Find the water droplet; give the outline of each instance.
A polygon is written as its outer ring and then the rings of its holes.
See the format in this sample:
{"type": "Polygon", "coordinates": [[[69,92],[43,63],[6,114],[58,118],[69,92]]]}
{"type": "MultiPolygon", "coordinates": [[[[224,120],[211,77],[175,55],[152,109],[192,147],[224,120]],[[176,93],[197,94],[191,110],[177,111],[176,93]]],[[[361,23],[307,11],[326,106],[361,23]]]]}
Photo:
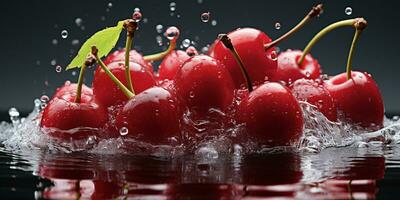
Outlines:
{"type": "Polygon", "coordinates": [[[212,20],[211,24],[212,26],[216,26],[217,25],[217,21],[216,20],[212,20]]]}
{"type": "Polygon", "coordinates": [[[56,60],[54,59],[52,59],[50,63],[50,64],[54,66],[55,64],[56,66],[56,60]]]}
{"type": "Polygon", "coordinates": [[[14,107],[13,107],[9,109],[9,116],[12,117],[19,117],[20,114],[18,110],[14,107]]]}
{"type": "Polygon", "coordinates": [[[46,108],[47,104],[48,103],[42,103],[40,107],[41,109],[42,110],[46,108]]]}
{"type": "Polygon", "coordinates": [[[121,127],[119,131],[120,135],[124,136],[128,134],[129,130],[127,129],[129,128],[123,127],[122,128],[121,127]]]}
{"type": "Polygon", "coordinates": [[[281,26],[282,25],[278,22],[275,23],[275,28],[276,30],[280,30],[281,26]]]}
{"type": "Polygon", "coordinates": [[[163,43],[162,38],[161,36],[156,36],[156,41],[159,46],[162,46],[163,43]]]}
{"type": "Polygon", "coordinates": [[[306,75],[307,79],[308,78],[311,76],[310,72],[307,71],[305,75],[306,75]]]}
{"type": "Polygon", "coordinates": [[[47,103],[49,101],[49,97],[47,95],[43,95],[40,97],[40,101],[44,103],[47,103]]]}
{"type": "Polygon", "coordinates": [[[113,6],[112,2],[109,2],[107,6],[110,8],[113,6]]]}
{"type": "Polygon", "coordinates": [[[189,47],[189,46],[191,42],[189,39],[184,39],[182,42],[182,46],[186,48],[189,47]]]}
{"type": "Polygon", "coordinates": [[[345,14],[347,15],[351,15],[352,13],[352,8],[350,7],[346,7],[345,10],[345,14]]]}
{"type": "Polygon", "coordinates": [[[57,65],[55,69],[57,73],[60,73],[62,71],[62,67],[59,65],[57,65]]]}
{"type": "Polygon", "coordinates": [[[64,40],[65,39],[68,37],[68,31],[66,30],[62,30],[61,32],[61,36],[64,40]]]}
{"type": "Polygon", "coordinates": [[[191,98],[195,98],[193,97],[195,96],[193,91],[190,91],[189,93],[189,97],[191,98]]]}
{"type": "Polygon", "coordinates": [[[191,46],[187,48],[186,51],[187,55],[192,56],[199,54],[198,53],[195,47],[191,46]]]}
{"type": "Polygon", "coordinates": [[[156,24],[156,29],[157,33],[162,33],[163,29],[163,25],[159,24],[157,26],[156,24]]]}
{"type": "Polygon", "coordinates": [[[57,39],[53,39],[52,42],[53,45],[57,45],[58,44],[58,40],[57,39]]]}
{"type": "Polygon", "coordinates": [[[141,11],[140,8],[136,8],[135,7],[134,12],[140,12],[141,11]]]}
{"type": "Polygon", "coordinates": [[[277,60],[278,56],[276,51],[272,51],[270,55],[270,58],[275,61],[277,60]]]}
{"type": "Polygon", "coordinates": [[[166,30],[164,35],[170,40],[177,39],[175,38],[179,37],[179,35],[180,33],[178,28],[174,26],[169,27],[167,30],[166,30]]]}
{"type": "Polygon", "coordinates": [[[73,71],[71,72],[72,76],[76,76],[77,74],[77,72],[75,71],[73,71]]]}
{"type": "Polygon", "coordinates": [[[203,0],[197,0],[198,3],[201,4],[203,3],[203,0]]]}
{"type": "Polygon", "coordinates": [[[173,12],[176,10],[176,3],[175,2],[171,2],[169,6],[170,7],[170,11],[173,12]]]}
{"type": "Polygon", "coordinates": [[[204,46],[201,50],[202,53],[205,54],[209,51],[209,47],[208,46],[204,46]]]}
{"type": "Polygon", "coordinates": [[[75,46],[78,45],[79,45],[79,40],[77,39],[73,39],[75,40],[72,40],[71,44],[75,46]]]}
{"type": "Polygon", "coordinates": [[[147,23],[148,22],[148,18],[143,18],[142,22],[143,20],[143,23],[147,23]]]}
{"type": "Polygon", "coordinates": [[[142,15],[140,11],[135,11],[132,16],[132,18],[135,22],[139,22],[142,18],[142,15]]]}
{"type": "Polygon", "coordinates": [[[75,23],[78,27],[81,26],[81,25],[83,21],[81,18],[76,18],[75,21],[75,23]]]}
{"type": "Polygon", "coordinates": [[[210,12],[204,12],[206,13],[202,13],[201,16],[201,21],[206,23],[207,22],[209,21],[210,17],[210,12]]]}
{"type": "Polygon", "coordinates": [[[41,100],[36,98],[34,101],[34,105],[36,109],[39,109],[42,102],[41,101],[41,100]]]}

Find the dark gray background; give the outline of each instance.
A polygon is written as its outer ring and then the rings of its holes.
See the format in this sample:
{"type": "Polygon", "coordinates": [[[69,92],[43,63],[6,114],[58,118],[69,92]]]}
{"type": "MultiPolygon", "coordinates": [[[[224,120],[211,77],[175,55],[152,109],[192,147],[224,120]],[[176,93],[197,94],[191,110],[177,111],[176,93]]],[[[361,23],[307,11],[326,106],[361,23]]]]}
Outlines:
{"type": "MultiPolygon", "coordinates": [[[[56,73],[55,67],[50,64],[54,58],[57,64],[64,66],[70,61],[81,44],[72,46],[72,41],[77,39],[81,42],[96,31],[107,26],[114,26],[117,20],[128,18],[136,7],[140,8],[144,17],[148,19],[148,23],[142,23],[137,35],[134,40],[135,47],[145,54],[157,51],[161,49],[156,42],[157,33],[155,27],[158,23],[166,27],[172,25],[179,27],[181,31],[180,41],[186,38],[194,40],[196,35],[200,39],[197,43],[198,49],[212,42],[218,33],[228,32],[239,27],[256,27],[264,31],[272,38],[276,38],[297,23],[313,5],[321,1],[289,1],[285,0],[275,1],[203,0],[201,4],[196,0],[148,0],[80,1],[76,0],[52,1],[48,0],[44,1],[35,0],[31,1],[15,0],[2,3],[0,15],[1,60],[0,85],[2,94],[0,100],[0,112],[6,112],[12,105],[23,111],[30,111],[33,106],[33,99],[43,94],[52,95],[56,87],[61,85],[65,80],[75,81],[77,77],[72,75],[71,71],[56,73]],[[211,17],[217,21],[217,26],[201,22],[200,14],[207,11],[211,12],[211,17]],[[172,16],[168,6],[172,1],[176,2],[176,10],[172,16]],[[76,25],[75,21],[77,17],[82,18],[85,31],[76,25]],[[64,29],[69,30],[68,38],[62,40],[60,32],[64,29]],[[275,22],[280,22],[282,26],[279,31],[274,28],[275,22]],[[53,39],[59,40],[57,45],[52,44],[53,39]],[[108,8],[108,2],[112,2],[112,7],[108,8]]],[[[398,91],[400,71],[398,64],[399,32],[400,6],[394,1],[350,1],[336,0],[334,1],[323,1],[325,12],[300,32],[280,45],[281,49],[302,49],[318,30],[331,23],[338,20],[363,16],[368,20],[369,26],[363,34],[355,54],[354,63],[355,69],[369,71],[378,83],[384,96],[386,110],[392,113],[400,112],[400,95],[398,91]],[[345,9],[349,5],[353,11],[349,17],[345,13],[345,9]]],[[[348,50],[353,34],[353,28],[343,28],[327,36],[312,50],[312,54],[320,61],[325,73],[333,75],[344,71],[348,50]]],[[[93,73],[88,73],[87,82],[91,81],[93,73]]],[[[122,45],[126,35],[122,34],[122,45]]]]}

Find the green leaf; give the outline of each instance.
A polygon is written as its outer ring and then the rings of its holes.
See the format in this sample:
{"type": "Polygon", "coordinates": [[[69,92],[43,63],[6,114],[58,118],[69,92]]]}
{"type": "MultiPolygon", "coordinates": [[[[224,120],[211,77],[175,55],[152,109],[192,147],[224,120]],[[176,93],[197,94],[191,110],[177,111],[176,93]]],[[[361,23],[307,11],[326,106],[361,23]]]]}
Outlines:
{"type": "Polygon", "coordinates": [[[71,62],[67,67],[66,70],[72,69],[77,67],[81,67],[84,63],[88,54],[91,52],[91,47],[94,45],[99,49],[98,56],[102,57],[108,54],[115,46],[119,38],[121,32],[123,28],[124,21],[119,21],[117,25],[117,26],[107,28],[99,31],[90,37],[82,46],[79,51],[77,55],[71,62]]]}

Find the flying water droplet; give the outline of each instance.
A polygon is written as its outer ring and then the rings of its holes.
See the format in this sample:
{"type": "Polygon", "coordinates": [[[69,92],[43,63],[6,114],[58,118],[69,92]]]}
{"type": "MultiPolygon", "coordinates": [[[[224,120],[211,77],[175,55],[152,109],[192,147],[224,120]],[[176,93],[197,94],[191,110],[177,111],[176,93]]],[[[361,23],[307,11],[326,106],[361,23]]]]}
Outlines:
{"type": "Polygon", "coordinates": [[[68,31],[66,30],[62,30],[61,32],[61,36],[64,40],[65,39],[68,37],[68,31]]]}
{"type": "Polygon", "coordinates": [[[127,129],[129,128],[123,127],[122,128],[121,127],[119,131],[120,135],[124,136],[128,134],[129,130],[127,129]]]}
{"type": "Polygon", "coordinates": [[[278,22],[275,23],[275,28],[276,30],[280,30],[281,26],[282,25],[278,22]]]}
{"type": "Polygon", "coordinates": [[[201,50],[202,53],[205,54],[209,51],[209,46],[207,45],[208,46],[204,46],[201,50]]]}
{"type": "Polygon", "coordinates": [[[212,20],[211,23],[212,26],[216,26],[217,25],[217,21],[216,20],[212,20]]]}
{"type": "Polygon", "coordinates": [[[157,26],[156,24],[156,29],[157,33],[162,33],[163,29],[163,25],[159,24],[157,26]]]}
{"type": "Polygon", "coordinates": [[[201,16],[201,21],[207,23],[209,21],[210,17],[210,12],[204,12],[206,13],[202,13],[201,16]]]}
{"type": "Polygon", "coordinates": [[[278,56],[278,55],[276,51],[272,51],[270,55],[270,58],[275,61],[277,60],[278,56]]]}
{"type": "Polygon", "coordinates": [[[110,8],[113,6],[112,2],[110,2],[106,5],[110,8]]]}
{"type": "Polygon", "coordinates": [[[171,12],[174,12],[176,9],[176,3],[175,2],[171,2],[169,6],[171,12]]]}
{"type": "Polygon", "coordinates": [[[78,27],[82,25],[83,20],[80,18],[76,18],[75,21],[75,23],[78,27]]]}
{"type": "Polygon", "coordinates": [[[19,122],[19,118],[20,114],[18,110],[15,108],[13,107],[9,109],[9,113],[10,119],[13,124],[15,124],[19,122]]]}
{"type": "Polygon", "coordinates": [[[187,48],[186,51],[187,55],[192,56],[199,54],[198,53],[195,47],[191,46],[187,48]]]}
{"type": "Polygon", "coordinates": [[[346,7],[345,10],[345,14],[347,15],[351,15],[352,13],[352,8],[350,7],[346,7]]]}
{"type": "Polygon", "coordinates": [[[190,46],[191,41],[188,39],[184,39],[182,42],[182,46],[186,48],[190,46]]]}
{"type": "Polygon", "coordinates": [[[189,93],[189,97],[191,98],[195,98],[193,97],[195,96],[193,91],[190,91],[189,93]]]}
{"type": "Polygon", "coordinates": [[[135,22],[139,22],[142,18],[142,15],[140,11],[135,11],[132,16],[132,18],[135,22]]]}
{"type": "Polygon", "coordinates": [[[49,101],[49,97],[47,95],[43,95],[40,97],[40,101],[43,103],[47,103],[49,101]]]}
{"type": "Polygon", "coordinates": [[[197,0],[198,4],[202,4],[203,2],[203,0],[197,0]]]}
{"type": "Polygon", "coordinates": [[[166,30],[164,35],[170,40],[176,39],[179,36],[180,32],[178,28],[174,26],[169,27],[167,30],[166,30]]]}
{"type": "Polygon", "coordinates": [[[57,39],[53,39],[52,42],[53,45],[57,45],[58,44],[58,40],[57,39]]]}
{"type": "Polygon", "coordinates": [[[310,72],[307,71],[306,73],[306,77],[309,78],[311,76],[310,72]]]}
{"type": "Polygon", "coordinates": [[[74,46],[79,45],[79,40],[77,39],[73,39],[75,40],[72,40],[71,44],[74,46]]]}
{"type": "Polygon", "coordinates": [[[59,65],[57,65],[55,69],[57,73],[60,73],[62,71],[62,67],[59,65]]]}
{"type": "Polygon", "coordinates": [[[160,36],[156,36],[156,41],[159,46],[162,46],[163,44],[162,37],[160,36]]]}
{"type": "Polygon", "coordinates": [[[55,64],[56,66],[56,60],[54,59],[52,59],[50,63],[50,64],[54,66],[55,64]]]}
{"type": "Polygon", "coordinates": [[[77,72],[76,71],[72,71],[71,74],[72,76],[76,76],[77,74],[77,72]]]}
{"type": "Polygon", "coordinates": [[[135,7],[134,12],[140,12],[141,11],[140,8],[136,8],[135,7]]]}

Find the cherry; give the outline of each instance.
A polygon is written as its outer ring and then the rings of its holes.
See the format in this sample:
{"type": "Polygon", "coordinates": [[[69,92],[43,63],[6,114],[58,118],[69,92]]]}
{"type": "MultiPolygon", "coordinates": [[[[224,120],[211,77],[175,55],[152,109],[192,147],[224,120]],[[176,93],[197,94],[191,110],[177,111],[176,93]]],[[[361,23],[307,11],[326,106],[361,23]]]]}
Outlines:
{"type": "MultiPolygon", "coordinates": [[[[127,89],[111,72],[98,56],[98,50],[94,45],[92,48],[92,54],[96,59],[102,69],[129,99],[122,109],[117,115],[116,120],[116,126],[120,132],[120,134],[124,136],[153,144],[173,144],[179,141],[179,108],[177,104],[176,96],[165,89],[160,87],[152,87],[136,95],[127,89]]],[[[117,136],[117,133],[111,136],[117,136]]]]}
{"type": "Polygon", "coordinates": [[[216,60],[206,55],[198,55],[191,58],[184,63],[178,71],[174,80],[178,98],[183,105],[193,111],[201,115],[206,114],[210,108],[215,108],[224,111],[233,102],[234,86],[233,81],[226,67],[216,60]]]}
{"type": "MultiPolygon", "coordinates": [[[[249,94],[243,98],[238,107],[237,114],[237,122],[244,124],[244,125],[249,136],[261,145],[276,146],[288,145],[292,142],[297,141],[301,136],[303,128],[303,114],[299,104],[288,88],[278,83],[268,82],[261,85],[254,90],[251,85],[248,85],[249,94]]],[[[243,72],[243,77],[249,82],[245,67],[241,60],[241,59],[230,40],[229,36],[225,34],[221,34],[219,37],[220,41],[231,51],[237,61],[243,72]]]]}
{"type": "Polygon", "coordinates": [[[337,121],[337,107],[330,93],[326,88],[320,79],[315,80],[303,79],[299,79],[289,86],[293,95],[300,101],[305,101],[317,107],[317,109],[327,117],[331,121],[337,121]]]}
{"type": "Polygon", "coordinates": [[[159,67],[158,74],[159,72],[159,80],[163,80],[167,79],[172,80],[174,79],[177,72],[183,63],[190,58],[190,57],[198,54],[196,50],[194,47],[190,47],[185,51],[187,52],[180,50],[175,50],[168,54],[163,60],[159,67]]]}
{"type": "Polygon", "coordinates": [[[365,128],[371,128],[376,129],[383,126],[384,108],[382,97],[378,87],[372,77],[365,73],[359,72],[351,72],[352,64],[352,59],[355,46],[361,33],[367,27],[367,21],[362,18],[356,18],[354,19],[344,20],[331,24],[320,31],[309,43],[304,50],[303,54],[299,60],[300,64],[302,62],[313,46],[319,39],[331,31],[339,27],[346,26],[350,26],[355,28],[355,33],[349,52],[346,69],[346,72],[333,77],[326,81],[325,81],[324,85],[332,97],[337,107],[338,111],[342,113],[345,121],[358,124],[365,128]]]}
{"type": "MultiPolygon", "coordinates": [[[[93,84],[93,88],[94,98],[102,105],[108,107],[112,105],[120,104],[127,101],[128,99],[120,89],[113,82],[108,76],[105,71],[100,68],[97,68],[94,74],[93,84]]],[[[130,62],[129,68],[132,79],[133,84],[133,89],[135,93],[139,93],[155,85],[156,84],[155,80],[154,75],[145,68],[140,65],[136,63],[130,62]]],[[[123,62],[113,62],[108,65],[108,69],[127,87],[127,82],[125,78],[125,66],[123,62]]]]}
{"type": "Polygon", "coordinates": [[[97,135],[100,127],[101,129],[107,120],[107,113],[105,108],[99,105],[94,101],[92,90],[83,84],[83,77],[85,73],[86,67],[92,65],[94,61],[93,57],[89,56],[81,67],[80,76],[79,74],[78,84],[67,84],[57,90],[56,94],[48,104],[42,113],[42,117],[40,123],[40,127],[42,128],[43,132],[54,138],[66,141],[81,139],[86,139],[90,136],[97,135]],[[75,88],[76,92],[70,92],[75,88]]]}
{"type": "Polygon", "coordinates": [[[360,124],[362,127],[379,128],[383,127],[384,111],[384,107],[381,94],[377,85],[370,75],[364,72],[352,71],[350,80],[346,78],[347,74],[343,73],[333,77],[326,81],[325,82],[325,86],[332,96],[337,106],[339,111],[343,113],[344,119],[350,122],[360,124]]]}
{"type": "Polygon", "coordinates": [[[148,89],[137,95],[128,101],[117,116],[116,121],[117,126],[120,130],[127,127],[127,134],[123,136],[135,139],[153,144],[167,144],[171,143],[171,138],[179,139],[179,115],[176,97],[162,87],[153,87],[148,89]]]}
{"type": "MultiPolygon", "coordinates": [[[[139,53],[135,50],[131,50],[129,56],[129,61],[132,62],[136,63],[146,68],[149,72],[153,73],[153,68],[150,62],[145,60],[142,54],[139,53]]],[[[114,62],[124,62],[125,60],[125,49],[121,49],[114,52],[105,58],[104,62],[107,66],[108,65],[114,62]]]]}
{"type": "Polygon", "coordinates": [[[85,86],[84,92],[82,94],[80,102],[75,102],[76,97],[76,93],[67,92],[62,95],[54,97],[47,105],[42,114],[40,125],[45,133],[54,138],[61,139],[65,141],[84,139],[88,138],[90,136],[96,136],[99,129],[107,122],[107,113],[105,108],[97,104],[93,99],[91,89],[89,89],[85,86]]]}
{"type": "Polygon", "coordinates": [[[298,50],[288,50],[283,52],[278,55],[278,66],[276,74],[273,80],[278,81],[284,81],[288,83],[293,82],[299,79],[303,78],[310,79],[314,79],[319,78],[321,72],[321,68],[317,60],[313,58],[309,53],[300,65],[298,62],[299,59],[302,55],[302,51],[298,50]]]}
{"type": "Polygon", "coordinates": [[[231,53],[230,50],[225,47],[219,39],[215,41],[209,53],[210,56],[218,60],[227,67],[234,81],[236,88],[241,88],[243,84],[249,85],[250,84],[255,85],[263,83],[266,80],[274,78],[276,74],[278,66],[277,60],[278,56],[274,46],[296,32],[301,28],[312,18],[319,15],[322,11],[322,4],[313,7],[311,10],[301,22],[288,32],[279,38],[273,41],[262,31],[252,28],[244,28],[238,29],[228,34],[228,36],[231,40],[237,52],[241,56],[244,66],[247,66],[246,70],[252,82],[250,83],[246,83],[240,67],[231,53]]]}

